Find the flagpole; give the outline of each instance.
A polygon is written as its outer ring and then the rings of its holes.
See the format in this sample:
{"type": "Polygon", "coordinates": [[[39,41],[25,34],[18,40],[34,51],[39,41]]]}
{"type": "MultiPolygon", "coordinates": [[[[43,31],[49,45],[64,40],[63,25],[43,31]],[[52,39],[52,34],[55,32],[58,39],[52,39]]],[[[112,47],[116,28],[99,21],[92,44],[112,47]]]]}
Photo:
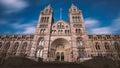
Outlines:
{"type": "Polygon", "coordinates": [[[60,21],[62,18],[62,8],[60,8],[60,21]]]}

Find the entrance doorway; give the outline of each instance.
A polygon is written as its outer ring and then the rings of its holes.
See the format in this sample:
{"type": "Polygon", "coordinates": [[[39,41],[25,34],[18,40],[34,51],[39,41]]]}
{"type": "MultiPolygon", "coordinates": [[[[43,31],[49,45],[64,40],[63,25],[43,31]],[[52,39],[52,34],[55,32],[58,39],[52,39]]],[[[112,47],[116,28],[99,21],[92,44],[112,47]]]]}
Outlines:
{"type": "Polygon", "coordinates": [[[66,39],[60,38],[59,38],[55,40],[51,43],[51,52],[50,53],[51,57],[49,57],[53,59],[53,61],[61,61],[59,62],[64,61],[70,61],[70,55],[69,57],[70,48],[71,48],[69,43],[66,39]]]}
{"type": "Polygon", "coordinates": [[[64,52],[57,52],[56,55],[56,61],[64,61],[64,52]]]}

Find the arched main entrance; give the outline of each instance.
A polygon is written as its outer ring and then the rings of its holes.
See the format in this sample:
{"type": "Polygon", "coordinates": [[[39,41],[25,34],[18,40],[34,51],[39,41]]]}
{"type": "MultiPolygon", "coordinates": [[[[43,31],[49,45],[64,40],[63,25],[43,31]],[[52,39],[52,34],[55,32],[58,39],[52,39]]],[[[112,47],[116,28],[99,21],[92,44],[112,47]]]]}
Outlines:
{"type": "Polygon", "coordinates": [[[51,45],[50,56],[51,57],[53,61],[69,61],[70,59],[70,49],[71,47],[69,43],[66,39],[61,38],[57,38],[59,39],[54,40],[51,45]]]}

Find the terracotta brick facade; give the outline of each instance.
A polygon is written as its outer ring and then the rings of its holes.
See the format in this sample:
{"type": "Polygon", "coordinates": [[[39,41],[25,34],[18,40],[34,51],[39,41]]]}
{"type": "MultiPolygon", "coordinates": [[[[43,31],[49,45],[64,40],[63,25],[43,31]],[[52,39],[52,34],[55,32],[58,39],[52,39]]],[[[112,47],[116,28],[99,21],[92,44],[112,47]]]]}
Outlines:
{"type": "Polygon", "coordinates": [[[120,35],[111,34],[111,35],[104,34],[100,35],[89,35],[87,34],[85,25],[81,10],[79,10],[73,3],[69,10],[69,20],[70,21],[66,22],[61,19],[59,21],[55,22],[54,23],[53,11],[50,5],[46,6],[44,10],[40,12],[40,14],[38,22],[35,33],[34,35],[0,35],[0,55],[1,57],[14,56],[25,56],[39,58],[43,58],[44,61],[65,61],[72,62],[77,61],[78,58],[88,58],[96,56],[106,56],[106,57],[119,60],[120,56],[120,35]]]}

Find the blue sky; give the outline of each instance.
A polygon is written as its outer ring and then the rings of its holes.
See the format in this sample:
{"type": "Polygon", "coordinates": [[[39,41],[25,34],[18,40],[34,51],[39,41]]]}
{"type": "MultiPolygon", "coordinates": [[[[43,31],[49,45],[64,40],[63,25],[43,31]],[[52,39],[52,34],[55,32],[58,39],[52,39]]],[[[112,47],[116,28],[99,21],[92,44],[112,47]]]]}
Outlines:
{"type": "Polygon", "coordinates": [[[63,15],[62,18],[64,21],[68,22],[68,11],[71,6],[72,3],[78,7],[83,13],[84,19],[86,26],[88,35],[89,34],[120,34],[120,0],[0,0],[0,34],[32,34],[36,31],[35,30],[37,23],[40,12],[42,10],[48,5],[51,4],[52,8],[54,11],[54,16],[55,22],[59,20],[60,16],[60,12],[59,9],[61,8],[63,9],[62,14],[63,15]]]}

